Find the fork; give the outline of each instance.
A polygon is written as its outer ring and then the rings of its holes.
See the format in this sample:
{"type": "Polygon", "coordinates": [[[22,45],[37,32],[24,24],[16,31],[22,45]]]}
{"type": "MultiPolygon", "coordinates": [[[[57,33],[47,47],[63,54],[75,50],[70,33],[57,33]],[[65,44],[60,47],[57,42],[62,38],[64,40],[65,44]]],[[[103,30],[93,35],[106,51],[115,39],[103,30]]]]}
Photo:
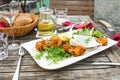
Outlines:
{"type": "Polygon", "coordinates": [[[18,62],[16,70],[12,79],[13,80],[18,80],[19,75],[19,71],[21,62],[22,57],[26,54],[25,50],[20,46],[19,51],[19,57],[20,55],[18,62]]]}

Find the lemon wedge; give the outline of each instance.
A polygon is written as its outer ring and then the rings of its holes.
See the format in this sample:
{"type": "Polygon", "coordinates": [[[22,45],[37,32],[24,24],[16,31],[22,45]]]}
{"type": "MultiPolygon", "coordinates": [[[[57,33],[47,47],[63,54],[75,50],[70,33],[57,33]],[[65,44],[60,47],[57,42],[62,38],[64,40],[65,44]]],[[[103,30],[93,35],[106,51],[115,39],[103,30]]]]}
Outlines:
{"type": "Polygon", "coordinates": [[[59,38],[63,41],[66,42],[64,41],[68,41],[72,38],[72,34],[71,34],[67,32],[59,34],[58,33],[59,38]]]}

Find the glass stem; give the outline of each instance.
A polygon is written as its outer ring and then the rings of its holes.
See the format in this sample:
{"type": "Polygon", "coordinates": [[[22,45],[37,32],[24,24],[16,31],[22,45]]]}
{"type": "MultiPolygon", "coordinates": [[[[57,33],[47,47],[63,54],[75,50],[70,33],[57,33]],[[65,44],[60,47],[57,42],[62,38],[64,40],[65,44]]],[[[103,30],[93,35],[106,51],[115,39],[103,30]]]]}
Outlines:
{"type": "Polygon", "coordinates": [[[12,17],[10,17],[10,24],[12,37],[12,46],[15,42],[14,37],[14,31],[12,25],[12,17]]]}

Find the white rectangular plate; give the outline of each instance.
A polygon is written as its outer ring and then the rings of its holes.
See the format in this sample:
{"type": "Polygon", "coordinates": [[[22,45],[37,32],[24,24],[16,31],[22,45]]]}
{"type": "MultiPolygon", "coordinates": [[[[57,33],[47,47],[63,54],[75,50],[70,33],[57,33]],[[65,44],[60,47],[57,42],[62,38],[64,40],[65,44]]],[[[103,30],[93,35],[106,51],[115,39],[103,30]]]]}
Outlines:
{"type": "Polygon", "coordinates": [[[86,51],[83,55],[76,57],[73,56],[65,59],[64,60],[59,62],[56,64],[50,64],[50,61],[49,61],[45,59],[47,58],[43,57],[39,60],[35,58],[36,53],[35,48],[35,46],[36,42],[40,40],[40,39],[35,40],[28,42],[27,42],[21,45],[30,53],[30,54],[38,65],[43,68],[48,70],[52,70],[61,68],[72,64],[84,59],[91,56],[96,54],[112,46],[116,44],[117,42],[113,40],[108,38],[108,45],[106,46],[100,46],[95,48],[87,49],[86,51]]]}

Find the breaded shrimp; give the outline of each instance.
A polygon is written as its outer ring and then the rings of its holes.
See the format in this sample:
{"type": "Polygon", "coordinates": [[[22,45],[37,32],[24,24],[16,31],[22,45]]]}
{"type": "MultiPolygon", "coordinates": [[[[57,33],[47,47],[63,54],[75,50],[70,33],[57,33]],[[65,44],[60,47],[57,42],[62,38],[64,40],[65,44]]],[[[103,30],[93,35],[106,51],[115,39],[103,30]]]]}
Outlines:
{"type": "Polygon", "coordinates": [[[64,51],[68,52],[68,48],[69,50],[72,46],[69,44],[64,44],[62,47],[64,51]]]}
{"type": "Polygon", "coordinates": [[[35,44],[37,50],[40,51],[42,51],[43,50],[45,45],[46,45],[45,42],[45,40],[40,41],[36,42],[36,46],[35,44]]]}
{"type": "Polygon", "coordinates": [[[57,46],[61,46],[62,45],[62,41],[59,37],[58,43],[57,41],[57,46]]]}
{"type": "Polygon", "coordinates": [[[50,42],[46,45],[48,46],[52,46],[56,47],[57,46],[61,46],[62,44],[62,40],[57,36],[53,36],[50,38],[50,42]]]}
{"type": "Polygon", "coordinates": [[[82,46],[76,46],[75,48],[71,47],[72,48],[68,49],[68,52],[76,57],[81,55],[84,54],[84,53],[86,50],[87,49],[82,46]]]}
{"type": "Polygon", "coordinates": [[[107,38],[103,37],[105,38],[97,38],[97,42],[101,43],[103,45],[101,46],[105,46],[109,43],[108,42],[107,38]]]}
{"type": "Polygon", "coordinates": [[[74,52],[75,50],[74,56],[79,56],[83,54],[86,50],[86,48],[82,46],[79,46],[75,47],[75,48],[74,52]]]}
{"type": "Polygon", "coordinates": [[[75,53],[74,48],[72,46],[69,50],[68,48],[68,53],[72,54],[73,56],[75,53]]]}

